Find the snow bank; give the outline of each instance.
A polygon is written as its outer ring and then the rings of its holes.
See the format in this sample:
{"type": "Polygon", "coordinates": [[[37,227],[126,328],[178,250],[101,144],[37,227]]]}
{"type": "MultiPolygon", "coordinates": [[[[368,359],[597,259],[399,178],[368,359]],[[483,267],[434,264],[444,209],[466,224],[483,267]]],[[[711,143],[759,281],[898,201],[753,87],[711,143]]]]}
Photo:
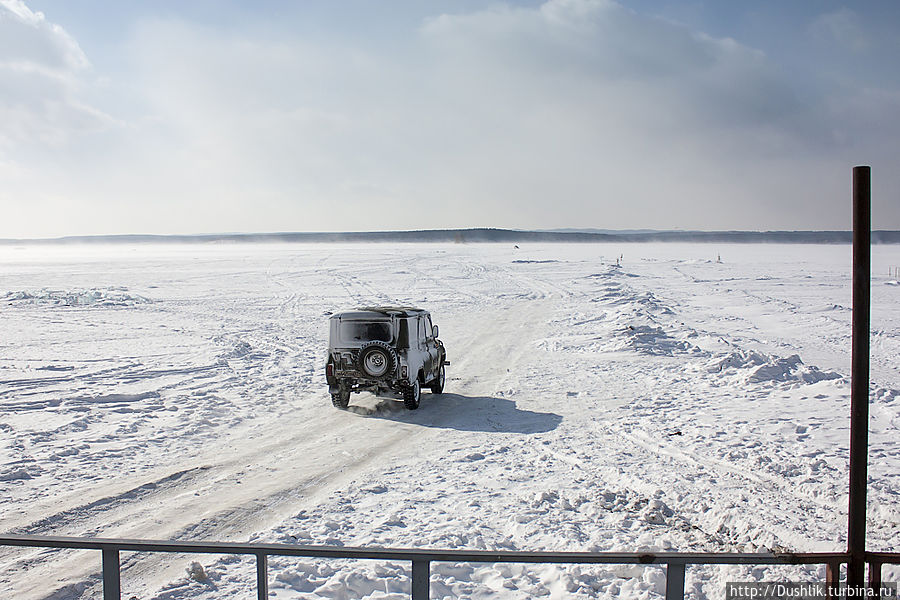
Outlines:
{"type": "Polygon", "coordinates": [[[823,371],[814,366],[805,365],[799,355],[795,354],[785,357],[774,356],[751,350],[738,349],[723,356],[717,356],[703,363],[699,368],[709,373],[720,374],[742,383],[756,383],[773,382],[810,384],[829,380],[840,379],[841,375],[832,371],[823,371]]]}
{"type": "Polygon", "coordinates": [[[46,288],[35,291],[9,291],[0,296],[0,302],[4,302],[10,305],[45,305],[75,307],[118,307],[131,306],[152,302],[148,298],[127,292],[127,288],[114,287],[105,289],[95,288],[84,290],[51,290],[46,288]]]}
{"type": "Polygon", "coordinates": [[[633,284],[635,276],[614,265],[607,272],[590,274],[584,278],[587,288],[585,295],[589,296],[589,311],[582,308],[569,314],[563,314],[553,324],[560,333],[554,337],[541,340],[537,346],[546,350],[578,353],[585,352],[615,352],[632,351],[651,356],[667,356],[704,353],[690,340],[698,334],[674,320],[675,311],[658,298],[653,292],[636,289],[633,284]]]}

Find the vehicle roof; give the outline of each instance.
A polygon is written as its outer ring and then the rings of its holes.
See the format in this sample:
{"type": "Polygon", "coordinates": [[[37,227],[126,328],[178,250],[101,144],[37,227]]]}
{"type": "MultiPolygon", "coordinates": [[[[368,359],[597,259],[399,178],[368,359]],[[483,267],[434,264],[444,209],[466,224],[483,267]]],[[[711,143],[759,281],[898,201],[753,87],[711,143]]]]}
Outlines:
{"type": "Polygon", "coordinates": [[[336,313],[331,317],[332,319],[339,318],[364,320],[367,319],[376,319],[388,317],[408,317],[429,314],[426,310],[414,307],[402,306],[373,306],[371,307],[362,307],[336,313]]]}

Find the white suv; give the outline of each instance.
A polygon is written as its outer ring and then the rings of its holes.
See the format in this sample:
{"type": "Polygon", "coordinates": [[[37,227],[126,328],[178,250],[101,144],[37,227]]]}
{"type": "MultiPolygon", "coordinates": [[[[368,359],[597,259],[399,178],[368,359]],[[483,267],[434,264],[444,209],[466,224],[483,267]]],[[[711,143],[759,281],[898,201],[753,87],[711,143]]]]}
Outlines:
{"type": "Polygon", "coordinates": [[[326,377],[333,405],[341,409],[347,409],[351,392],[368,391],[378,396],[402,400],[410,411],[419,407],[421,388],[427,385],[434,394],[442,393],[445,380],[445,366],[449,365],[443,343],[438,339],[438,327],[432,324],[429,311],[410,307],[366,307],[334,314],[330,319],[329,348],[326,369],[326,377]]]}

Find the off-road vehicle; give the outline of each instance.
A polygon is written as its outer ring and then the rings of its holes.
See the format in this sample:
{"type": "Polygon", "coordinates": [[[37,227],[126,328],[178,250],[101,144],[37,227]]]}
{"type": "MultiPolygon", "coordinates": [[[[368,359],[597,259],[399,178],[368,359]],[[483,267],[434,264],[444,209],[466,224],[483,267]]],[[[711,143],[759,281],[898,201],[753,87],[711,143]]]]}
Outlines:
{"type": "Polygon", "coordinates": [[[419,407],[421,389],[427,386],[435,394],[442,393],[445,381],[446,352],[443,344],[438,338],[438,327],[432,324],[430,312],[410,307],[366,307],[337,313],[330,317],[329,347],[326,368],[326,377],[333,405],[341,410],[348,407],[351,392],[369,391],[377,396],[402,400],[408,409],[413,410],[419,407]]]}

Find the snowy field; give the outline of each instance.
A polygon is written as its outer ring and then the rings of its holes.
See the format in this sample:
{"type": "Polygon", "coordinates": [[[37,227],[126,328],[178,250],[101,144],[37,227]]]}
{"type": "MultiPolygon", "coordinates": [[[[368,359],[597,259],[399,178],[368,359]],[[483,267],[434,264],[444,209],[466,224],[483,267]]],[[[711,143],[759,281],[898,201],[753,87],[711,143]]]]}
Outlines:
{"type": "MultiPolygon", "coordinates": [[[[851,311],[849,246],[788,245],[453,245],[198,245],[0,247],[0,518],[4,532],[107,537],[436,548],[577,551],[836,551],[845,549],[851,311]],[[445,395],[424,395],[418,412],[366,394],[354,395],[346,413],[331,407],[323,375],[328,313],[348,307],[388,303],[414,304],[431,310],[451,359],[445,395]]],[[[873,247],[869,549],[895,550],[900,529],[900,285],[887,274],[900,264],[900,246],[873,247]]],[[[432,592],[434,598],[659,598],[665,586],[661,568],[629,566],[480,565],[433,563],[432,592]]],[[[123,599],[163,600],[255,598],[254,562],[236,557],[123,554],[123,599]]],[[[273,598],[404,598],[409,592],[409,564],[272,558],[269,581],[273,598]]],[[[0,548],[0,589],[5,599],[95,599],[99,589],[99,553],[0,548]]],[[[822,579],[822,567],[692,567],[687,574],[688,598],[722,598],[725,580],[822,579]]],[[[886,580],[900,580],[900,570],[885,569],[886,580]]]]}

